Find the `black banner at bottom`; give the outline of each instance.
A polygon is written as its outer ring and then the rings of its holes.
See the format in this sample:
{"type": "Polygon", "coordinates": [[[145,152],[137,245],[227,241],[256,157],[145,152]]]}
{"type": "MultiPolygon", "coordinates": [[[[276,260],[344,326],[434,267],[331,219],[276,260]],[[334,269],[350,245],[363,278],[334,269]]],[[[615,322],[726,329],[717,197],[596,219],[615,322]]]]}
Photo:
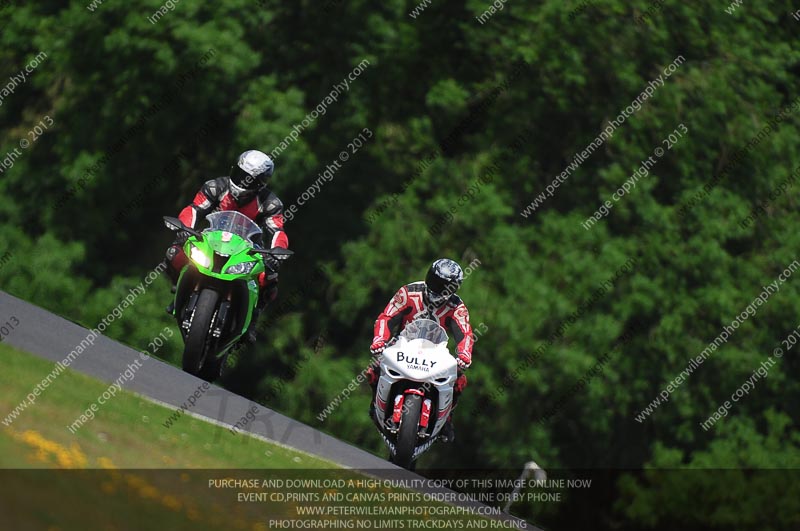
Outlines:
{"type": "Polygon", "coordinates": [[[272,470],[120,469],[111,468],[78,470],[0,470],[0,515],[3,530],[75,530],[206,529],[244,530],[309,529],[574,529],[638,529],[650,518],[650,529],[716,529],[697,515],[713,516],[714,511],[733,511],[730,529],[756,528],[741,509],[737,526],[736,509],[758,502],[762,529],[800,529],[800,470],[605,470],[561,471],[477,470],[426,470],[423,477],[403,470],[272,470]],[[649,513],[637,516],[636,507],[646,508],[649,513]]]}

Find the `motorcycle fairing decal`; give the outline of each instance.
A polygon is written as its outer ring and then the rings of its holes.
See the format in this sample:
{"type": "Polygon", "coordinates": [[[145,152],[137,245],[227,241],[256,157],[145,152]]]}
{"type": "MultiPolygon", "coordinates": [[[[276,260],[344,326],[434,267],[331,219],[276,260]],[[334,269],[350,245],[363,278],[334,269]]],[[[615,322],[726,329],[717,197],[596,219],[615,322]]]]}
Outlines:
{"type": "MultiPolygon", "coordinates": [[[[437,436],[427,441],[423,444],[416,447],[412,455],[412,459],[417,459],[420,455],[428,450],[432,445],[435,442],[440,438],[437,436]]],[[[385,443],[389,449],[392,456],[396,455],[396,448],[395,446],[384,433],[381,432],[381,435],[385,443]]]]}
{"type": "Polygon", "coordinates": [[[439,362],[427,360],[422,357],[422,351],[419,351],[419,357],[413,357],[407,356],[403,351],[398,351],[395,356],[397,362],[405,362],[406,366],[411,369],[428,372],[439,362]]]}
{"type": "Polygon", "coordinates": [[[384,411],[386,406],[386,402],[385,401],[381,399],[381,397],[376,395],[377,406],[380,411],[384,411]]]}
{"type": "Polygon", "coordinates": [[[385,443],[389,449],[392,456],[394,456],[396,452],[396,450],[395,446],[383,432],[381,432],[383,431],[379,432],[384,440],[385,443]]]}
{"type": "Polygon", "coordinates": [[[431,446],[438,438],[438,436],[429,440],[423,444],[416,447],[412,455],[412,459],[416,459],[423,453],[428,450],[431,446]]]}

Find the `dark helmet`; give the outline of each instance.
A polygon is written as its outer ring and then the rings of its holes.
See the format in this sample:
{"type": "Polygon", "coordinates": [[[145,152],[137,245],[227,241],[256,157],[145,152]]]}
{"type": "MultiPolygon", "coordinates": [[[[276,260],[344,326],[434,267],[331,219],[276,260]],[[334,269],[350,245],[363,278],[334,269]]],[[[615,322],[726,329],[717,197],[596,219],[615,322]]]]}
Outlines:
{"type": "Polygon", "coordinates": [[[237,163],[232,167],[230,175],[230,191],[234,198],[238,201],[251,197],[260,189],[266,185],[274,170],[274,163],[268,155],[258,150],[249,150],[242,153],[239,157],[237,163]]]}
{"type": "Polygon", "coordinates": [[[446,302],[449,297],[457,292],[461,285],[464,277],[462,268],[453,260],[443,258],[435,261],[431,266],[426,276],[425,280],[426,288],[424,293],[426,300],[435,306],[440,306],[446,302]]]}

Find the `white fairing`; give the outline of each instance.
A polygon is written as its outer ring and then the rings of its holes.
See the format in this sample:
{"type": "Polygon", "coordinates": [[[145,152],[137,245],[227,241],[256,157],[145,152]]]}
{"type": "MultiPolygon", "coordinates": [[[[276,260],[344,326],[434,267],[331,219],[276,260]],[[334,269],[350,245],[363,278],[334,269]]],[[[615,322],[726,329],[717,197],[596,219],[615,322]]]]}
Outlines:
{"type": "MultiPolygon", "coordinates": [[[[381,373],[377,387],[375,412],[378,423],[383,426],[386,420],[385,407],[394,397],[389,397],[392,384],[401,380],[408,380],[422,383],[419,387],[422,390],[437,388],[439,397],[438,411],[431,411],[429,423],[433,425],[433,431],[430,437],[420,439],[414,453],[415,458],[427,449],[440,432],[452,408],[453,390],[457,377],[457,363],[447,348],[447,335],[436,322],[424,320],[419,320],[409,324],[394,344],[384,350],[381,365],[381,373]],[[419,322],[424,326],[414,328],[419,322]],[[426,322],[431,324],[426,327],[426,322]]],[[[395,446],[383,436],[393,454],[395,446]]]]}

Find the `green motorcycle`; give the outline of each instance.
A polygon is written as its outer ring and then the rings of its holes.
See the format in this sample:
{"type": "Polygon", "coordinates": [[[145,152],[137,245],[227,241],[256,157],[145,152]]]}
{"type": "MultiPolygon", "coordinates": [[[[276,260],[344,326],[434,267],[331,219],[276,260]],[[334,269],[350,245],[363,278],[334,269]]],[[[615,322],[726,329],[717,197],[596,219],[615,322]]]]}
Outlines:
{"type": "Polygon", "coordinates": [[[261,255],[270,255],[279,260],[287,259],[293,252],[282,248],[262,249],[256,242],[261,240],[262,231],[250,218],[236,211],[224,211],[211,214],[205,218],[211,226],[201,232],[187,226],[175,217],[164,217],[165,225],[173,231],[185,231],[191,234],[183,246],[189,261],[180,273],[175,294],[173,314],[180,328],[185,344],[182,362],[183,370],[210,382],[218,378],[229,350],[238,343],[249,327],[259,296],[258,276],[266,270],[261,255]]]}

